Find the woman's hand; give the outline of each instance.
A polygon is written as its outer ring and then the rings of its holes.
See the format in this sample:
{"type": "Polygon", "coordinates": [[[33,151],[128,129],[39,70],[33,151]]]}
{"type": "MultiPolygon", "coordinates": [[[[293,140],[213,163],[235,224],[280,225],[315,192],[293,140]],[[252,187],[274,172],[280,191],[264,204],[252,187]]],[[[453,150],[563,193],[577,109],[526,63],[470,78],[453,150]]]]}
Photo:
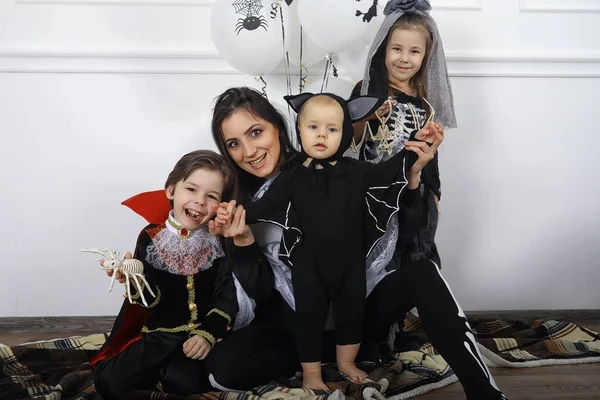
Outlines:
{"type": "Polygon", "coordinates": [[[444,139],[444,130],[441,124],[433,122],[430,122],[416,134],[415,138],[421,141],[407,141],[405,147],[407,151],[411,151],[416,153],[418,158],[409,171],[409,189],[416,189],[420,182],[420,175],[422,170],[427,163],[433,159],[437,150],[444,139]]]}
{"type": "Polygon", "coordinates": [[[198,335],[194,335],[187,340],[183,345],[183,350],[185,354],[188,358],[194,359],[198,359],[202,360],[206,358],[210,352],[212,348],[209,342],[203,337],[198,335]]]}

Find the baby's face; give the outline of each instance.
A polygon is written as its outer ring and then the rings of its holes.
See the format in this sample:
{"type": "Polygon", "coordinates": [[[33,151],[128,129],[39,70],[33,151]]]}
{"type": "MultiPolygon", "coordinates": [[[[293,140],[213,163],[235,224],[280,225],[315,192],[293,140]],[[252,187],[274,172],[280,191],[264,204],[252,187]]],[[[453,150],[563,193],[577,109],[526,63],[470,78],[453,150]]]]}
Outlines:
{"type": "Polygon", "coordinates": [[[299,122],[299,129],[302,148],[307,155],[315,159],[326,159],[334,155],[337,151],[340,145],[342,137],[344,113],[341,106],[337,103],[321,104],[317,102],[309,100],[303,107],[299,122]]]}

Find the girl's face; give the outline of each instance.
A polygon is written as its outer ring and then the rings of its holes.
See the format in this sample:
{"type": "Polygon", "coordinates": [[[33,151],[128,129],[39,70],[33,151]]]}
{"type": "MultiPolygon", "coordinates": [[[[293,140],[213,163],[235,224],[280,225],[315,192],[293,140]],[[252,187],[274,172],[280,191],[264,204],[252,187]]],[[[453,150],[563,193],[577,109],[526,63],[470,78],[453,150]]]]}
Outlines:
{"type": "Polygon", "coordinates": [[[388,75],[388,84],[393,87],[405,91],[410,88],[410,79],[417,74],[421,67],[426,54],[427,38],[426,32],[422,29],[406,29],[400,28],[394,30],[389,39],[386,49],[386,55],[385,64],[388,75]]]}
{"type": "Polygon", "coordinates": [[[242,169],[255,176],[262,178],[268,177],[276,171],[280,153],[279,131],[276,127],[267,121],[259,117],[254,116],[246,110],[240,109],[223,121],[221,128],[224,141],[229,154],[237,165],[242,169]]]}
{"type": "Polygon", "coordinates": [[[186,179],[168,187],[166,191],[168,199],[173,200],[173,210],[175,219],[184,227],[190,231],[194,230],[207,223],[215,214],[214,206],[219,204],[222,198],[222,194],[224,189],[223,184],[224,179],[220,172],[207,169],[197,169],[186,179]]]}

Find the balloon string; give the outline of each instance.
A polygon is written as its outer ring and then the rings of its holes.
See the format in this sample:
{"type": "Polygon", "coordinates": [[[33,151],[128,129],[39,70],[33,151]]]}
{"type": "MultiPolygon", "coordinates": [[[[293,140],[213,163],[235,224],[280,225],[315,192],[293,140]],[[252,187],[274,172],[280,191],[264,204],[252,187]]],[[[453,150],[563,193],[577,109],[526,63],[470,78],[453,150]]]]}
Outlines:
{"type": "Polygon", "coordinates": [[[305,86],[306,77],[303,74],[303,69],[307,69],[303,67],[303,30],[301,25],[300,27],[300,40],[299,61],[300,68],[299,81],[299,91],[300,95],[303,91],[305,86]]]}
{"type": "Polygon", "coordinates": [[[301,94],[304,90],[306,86],[306,79],[307,81],[309,71],[308,70],[306,67],[302,66],[300,70],[300,92],[301,94]]]}
{"type": "Polygon", "coordinates": [[[287,95],[292,95],[291,80],[290,71],[289,54],[286,49],[285,32],[285,28],[283,12],[283,8],[280,2],[277,2],[280,13],[280,17],[282,33],[282,37],[284,53],[284,60],[286,80],[287,91],[287,95]]]}
{"type": "MultiPolygon", "coordinates": [[[[282,33],[282,37],[284,53],[284,60],[286,83],[287,95],[290,96],[292,95],[290,68],[289,53],[286,48],[285,24],[284,23],[283,7],[282,6],[281,1],[278,1],[277,4],[279,11],[282,33]]],[[[287,105],[288,117],[289,121],[293,121],[293,111],[290,105],[286,101],[287,105]]],[[[292,140],[292,145],[295,146],[297,145],[294,134],[292,140]]]]}
{"type": "Polygon", "coordinates": [[[329,53],[326,57],[326,64],[325,66],[323,79],[320,92],[322,93],[325,89],[326,91],[328,80],[328,76],[329,68],[331,64],[331,60],[330,55],[329,53]]]}
{"type": "Polygon", "coordinates": [[[332,57],[331,63],[333,76],[337,78],[338,76],[338,71],[333,61],[333,59],[332,57]]]}
{"type": "Polygon", "coordinates": [[[262,75],[254,78],[258,81],[260,81],[264,84],[263,85],[261,88],[261,93],[264,98],[268,100],[268,97],[266,89],[267,88],[267,84],[262,75]]]}

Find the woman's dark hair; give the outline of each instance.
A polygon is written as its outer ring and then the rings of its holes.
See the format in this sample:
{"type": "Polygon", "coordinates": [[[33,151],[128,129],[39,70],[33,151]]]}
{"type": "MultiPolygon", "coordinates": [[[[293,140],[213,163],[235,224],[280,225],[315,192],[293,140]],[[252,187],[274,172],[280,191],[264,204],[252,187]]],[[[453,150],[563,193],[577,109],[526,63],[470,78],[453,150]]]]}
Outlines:
{"type": "MultiPolygon", "coordinates": [[[[197,150],[184,155],[176,164],[170,173],[165,183],[165,188],[167,191],[170,186],[174,187],[178,183],[186,179],[198,169],[204,169],[220,173],[223,178],[223,186],[222,201],[228,201],[233,198],[236,182],[236,177],[234,172],[229,165],[225,161],[223,157],[215,152],[210,150],[197,150]]],[[[173,200],[169,201],[173,208],[173,200]]]]}
{"type": "Polygon", "coordinates": [[[298,153],[294,148],[289,138],[284,117],[259,91],[248,87],[234,87],[227,90],[216,98],[211,127],[213,138],[226,163],[236,172],[238,185],[236,199],[243,203],[248,201],[264,180],[249,173],[240,168],[230,156],[223,137],[222,126],[223,122],[238,110],[245,110],[253,116],[264,120],[272,124],[279,132],[280,153],[276,168],[281,169],[295,158],[298,153]]]}

